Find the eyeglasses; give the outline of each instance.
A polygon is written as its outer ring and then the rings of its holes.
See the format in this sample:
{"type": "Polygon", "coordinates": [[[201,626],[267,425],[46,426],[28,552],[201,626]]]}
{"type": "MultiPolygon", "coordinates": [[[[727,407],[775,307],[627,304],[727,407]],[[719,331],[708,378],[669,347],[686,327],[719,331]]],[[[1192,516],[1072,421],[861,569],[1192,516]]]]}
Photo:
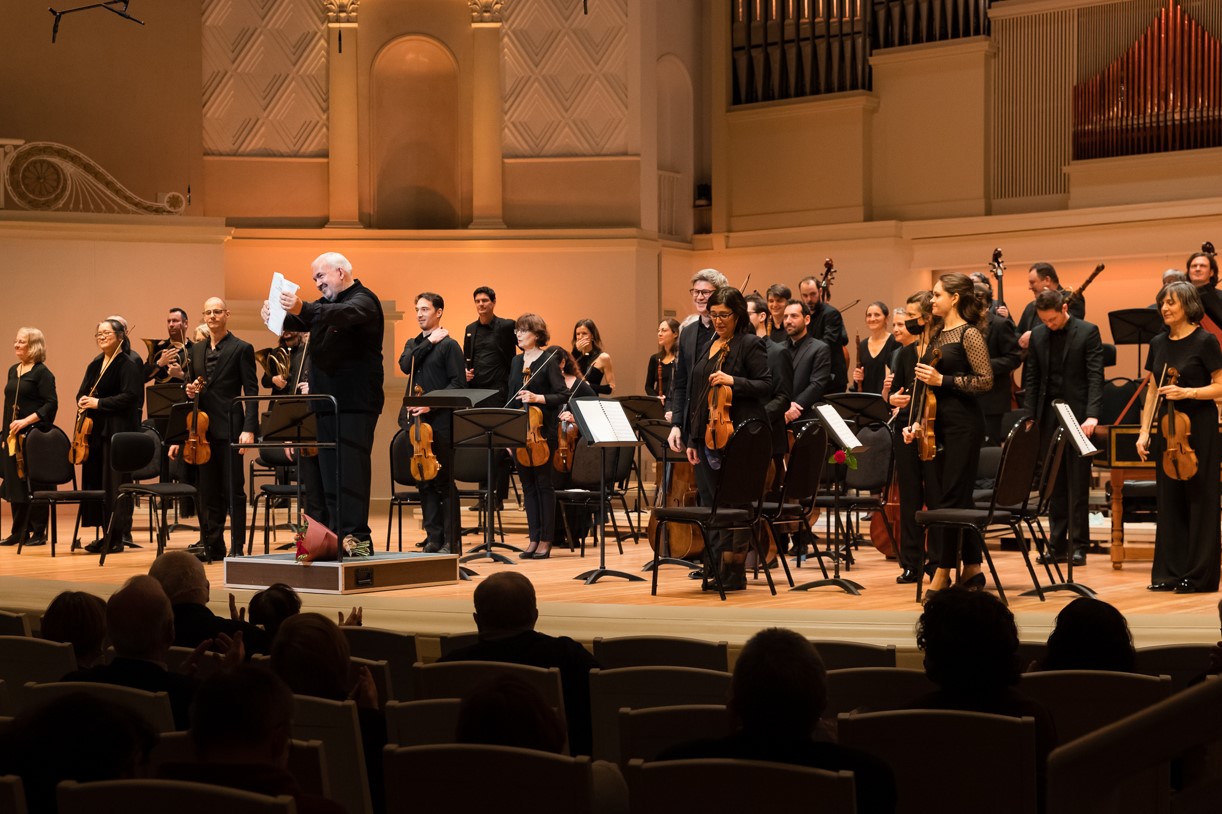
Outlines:
{"type": "Polygon", "coordinates": [[[218,316],[226,313],[226,309],[207,309],[202,312],[204,317],[216,315],[218,316]]]}
{"type": "Polygon", "coordinates": [[[724,321],[733,317],[733,312],[720,312],[716,313],[710,312],[709,315],[710,319],[716,321],[724,321]]]}
{"type": "Polygon", "coordinates": [[[699,289],[693,288],[689,290],[690,295],[696,298],[706,298],[712,295],[715,289],[699,289]]]}
{"type": "Polygon", "coordinates": [[[114,331],[100,331],[95,334],[95,339],[101,339],[115,335],[114,331]]]}

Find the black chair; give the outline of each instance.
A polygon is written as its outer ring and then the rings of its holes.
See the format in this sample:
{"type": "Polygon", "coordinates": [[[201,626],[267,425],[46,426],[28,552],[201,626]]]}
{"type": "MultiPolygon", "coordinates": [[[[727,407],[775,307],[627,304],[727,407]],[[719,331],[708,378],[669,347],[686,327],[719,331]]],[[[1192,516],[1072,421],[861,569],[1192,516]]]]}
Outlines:
{"type": "Polygon", "coordinates": [[[386,551],[390,550],[391,531],[397,510],[398,530],[398,551],[403,551],[402,537],[403,507],[411,505],[421,506],[421,499],[407,464],[412,454],[409,437],[406,431],[401,428],[395,433],[390,444],[389,453],[391,488],[391,497],[388,515],[388,525],[386,551]],[[398,487],[412,487],[402,489],[398,487]]]}
{"type": "MultiPolygon", "coordinates": [[[[57,541],[57,509],[60,504],[75,504],[78,508],[72,540],[76,540],[81,521],[81,503],[92,500],[102,501],[105,497],[104,490],[82,490],[77,488],[76,468],[69,460],[71,441],[62,429],[52,426],[46,429],[34,428],[26,434],[25,452],[26,482],[31,504],[44,503],[49,506],[50,524],[49,545],[53,558],[57,541]],[[54,489],[33,491],[33,484],[54,485],[54,489]],[[71,488],[63,490],[57,488],[64,484],[71,484],[71,488]]],[[[18,544],[17,553],[21,553],[24,541],[18,544]]]]}
{"type": "MultiPolygon", "coordinates": [[[[294,479],[292,483],[263,483],[253,497],[253,512],[249,530],[246,551],[248,555],[252,553],[255,530],[258,523],[259,502],[262,498],[264,509],[263,535],[264,539],[264,554],[270,553],[270,535],[273,529],[278,529],[283,526],[274,524],[274,510],[276,505],[282,502],[287,502],[291,509],[292,502],[296,501],[300,506],[302,495],[302,485],[294,479]]],[[[250,462],[249,471],[253,480],[257,466],[260,471],[296,471],[296,463],[288,458],[285,449],[277,448],[260,449],[256,460],[250,462]]]]}
{"type": "MultiPolygon", "coordinates": [[[[770,428],[760,419],[750,419],[738,425],[723,452],[712,505],[708,507],[664,507],[653,510],[660,532],[670,522],[686,523],[697,527],[703,541],[702,557],[705,563],[706,579],[710,575],[722,601],[727,598],[720,574],[720,563],[714,560],[710,544],[711,532],[751,531],[757,557],[765,557],[759,542],[758,527],[767,471],[771,458],[770,428]]],[[[659,553],[655,548],[651,595],[656,595],[659,553]]],[[[764,569],[771,593],[777,593],[769,571],[764,569]]]]}
{"type": "Polygon", "coordinates": [[[1135,398],[1144,380],[1136,380],[1125,377],[1116,377],[1104,382],[1099,420],[1099,424],[1108,426],[1118,424],[1139,424],[1145,398],[1140,395],[1135,398]]]}
{"type": "MultiPolygon", "coordinates": [[[[956,563],[962,558],[962,534],[973,533],[978,539],[983,555],[1003,603],[1008,603],[985,539],[985,533],[991,526],[1000,525],[1009,527],[1016,537],[1035,590],[1042,602],[1045,598],[1029,555],[1029,545],[1022,531],[1019,514],[1005,509],[1006,506],[1019,506],[1029,498],[1040,453],[1039,432],[1034,419],[1025,418],[1011,430],[1002,446],[1001,460],[991,500],[987,509],[947,508],[918,511],[915,516],[917,523],[926,531],[931,527],[941,527],[957,532],[956,563]]],[[[917,580],[917,601],[921,599],[924,580],[917,580]]]]}
{"type": "Polygon", "coordinates": [[[575,508],[589,516],[591,528],[598,515],[600,498],[600,483],[605,483],[607,490],[605,506],[606,516],[611,521],[619,554],[623,553],[622,540],[627,536],[638,540],[636,527],[627,509],[625,492],[615,484],[615,477],[631,465],[632,458],[635,450],[631,447],[615,448],[608,451],[605,457],[600,449],[591,447],[586,439],[580,438],[573,450],[573,460],[568,488],[555,491],[570,548],[574,539],[579,537],[581,557],[585,552],[585,537],[574,533],[568,508],[575,508]],[[631,531],[629,535],[621,535],[612,504],[616,496],[620,499],[631,531]]]}
{"type": "MultiPolygon", "coordinates": [[[[153,482],[149,483],[131,482],[120,484],[117,491],[116,508],[111,512],[109,526],[103,542],[99,565],[104,565],[109,542],[112,538],[118,502],[126,499],[134,504],[137,495],[147,497],[152,503],[153,512],[160,518],[157,524],[157,555],[163,553],[170,534],[167,519],[168,506],[173,502],[187,497],[196,498],[199,492],[190,484],[153,482]]],[[[110,450],[110,467],[119,476],[133,477],[149,470],[156,464],[158,474],[161,451],[161,440],[155,430],[148,428],[140,432],[119,432],[112,435],[110,450]]]]}
{"type": "Polygon", "coordinates": [[[804,548],[816,557],[825,579],[828,575],[822,552],[818,550],[807,518],[817,494],[828,453],[828,434],[819,422],[809,422],[798,433],[791,449],[784,479],[776,502],[765,501],[762,505],[762,516],[778,546],[777,556],[783,568],[790,587],[795,585],[786,559],[788,552],[782,549],[782,535],[793,534],[800,540],[799,550],[804,548]]]}
{"type": "MultiPolygon", "coordinates": [[[[482,537],[488,518],[488,494],[487,449],[478,447],[459,447],[454,450],[452,462],[455,483],[474,484],[474,489],[464,489],[460,487],[457,491],[459,499],[476,499],[477,518],[475,526],[462,528],[460,533],[464,536],[478,534],[482,537]]],[[[501,542],[493,544],[515,551],[522,551],[518,548],[506,545],[500,501],[492,501],[496,524],[495,533],[501,542]]],[[[497,450],[492,454],[497,455],[503,454],[502,450],[497,450]]]]}
{"type": "MultiPolygon", "coordinates": [[[[1018,514],[1032,535],[1032,542],[1043,557],[1045,570],[1051,584],[1065,582],[1060,568],[1053,555],[1049,537],[1043,526],[1042,518],[1048,516],[1050,503],[1057,483],[1067,442],[1063,429],[1058,427],[1051,442],[1047,446],[1034,491],[1037,497],[1034,507],[1029,496],[1020,506],[1003,508],[1018,514]]],[[[978,504],[977,508],[987,508],[987,499],[983,505],[978,504]]]]}
{"type": "MultiPolygon", "coordinates": [[[[816,496],[814,505],[833,513],[838,509],[844,513],[833,518],[837,528],[844,528],[844,549],[831,551],[830,556],[842,556],[847,571],[851,567],[853,560],[849,544],[860,538],[856,516],[863,512],[882,511],[884,505],[883,494],[892,478],[894,463],[894,438],[889,427],[884,424],[869,424],[857,430],[857,436],[864,449],[855,454],[857,465],[856,469],[845,467],[843,481],[833,482],[830,488],[841,492],[823,493],[816,496]]],[[[889,529],[892,539],[898,539],[898,529],[889,529]]]]}

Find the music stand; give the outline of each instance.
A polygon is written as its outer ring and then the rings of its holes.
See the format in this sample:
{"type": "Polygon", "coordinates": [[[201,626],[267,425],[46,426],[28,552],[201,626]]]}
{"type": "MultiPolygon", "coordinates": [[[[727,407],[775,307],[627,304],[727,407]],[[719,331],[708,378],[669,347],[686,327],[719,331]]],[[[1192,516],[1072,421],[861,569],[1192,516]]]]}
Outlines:
{"type": "Polygon", "coordinates": [[[156,384],[146,387],[146,396],[147,414],[149,419],[168,419],[172,406],[187,401],[183,384],[181,382],[170,384],[156,384]]]}
{"type": "Polygon", "coordinates": [[[513,560],[494,551],[497,546],[493,525],[492,494],[495,488],[494,459],[497,450],[507,449],[524,446],[528,430],[527,414],[525,410],[506,408],[474,408],[457,410],[453,413],[452,444],[454,448],[467,447],[485,449],[487,454],[487,477],[484,496],[486,509],[484,542],[472,549],[470,553],[460,558],[461,563],[483,558],[506,564],[514,564],[513,560]]]}
{"type": "Polygon", "coordinates": [[[852,392],[826,394],[825,399],[826,403],[831,404],[839,415],[846,421],[852,421],[858,426],[880,423],[887,423],[891,417],[891,408],[880,394],[852,392]]]}
{"type": "MultiPolygon", "coordinates": [[[[661,399],[657,397],[634,395],[613,398],[621,404],[634,430],[639,432],[639,424],[645,420],[663,420],[665,412],[664,406],[661,399]]],[[[638,447],[634,457],[634,464],[637,474],[636,502],[637,526],[640,526],[642,500],[645,496],[642,471],[642,456],[640,447],[638,447]]]]}
{"type": "Polygon", "coordinates": [[[1139,308],[1135,309],[1122,309],[1109,312],[1108,316],[1113,345],[1137,345],[1137,378],[1141,378],[1143,370],[1141,360],[1141,346],[1148,343],[1156,336],[1164,332],[1165,325],[1158,310],[1150,308],[1139,308]]]}
{"type": "Polygon", "coordinates": [[[612,448],[640,446],[641,442],[631,424],[621,403],[614,401],[605,401],[595,398],[584,398],[571,401],[570,406],[583,437],[592,448],[598,448],[600,456],[599,519],[598,537],[599,541],[599,567],[582,573],[573,578],[583,580],[588,585],[593,584],[603,577],[618,577],[630,581],[645,581],[640,576],[606,568],[606,512],[607,508],[606,485],[606,449],[612,448]]]}

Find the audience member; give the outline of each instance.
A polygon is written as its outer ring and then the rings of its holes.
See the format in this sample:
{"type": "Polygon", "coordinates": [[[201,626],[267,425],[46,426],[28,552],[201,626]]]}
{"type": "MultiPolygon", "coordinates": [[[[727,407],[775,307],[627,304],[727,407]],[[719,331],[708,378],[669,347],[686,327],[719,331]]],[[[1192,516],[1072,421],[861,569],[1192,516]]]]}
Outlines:
{"type": "Polygon", "coordinates": [[[94,666],[102,661],[106,634],[106,602],[95,594],[79,591],[64,591],[55,597],[44,612],[41,622],[41,635],[44,640],[72,644],[78,668],[83,669],[94,666]]]}
{"type": "Polygon", "coordinates": [[[1090,597],[1079,597],[1064,607],[1057,616],[1053,631],[1048,639],[1046,654],[1037,666],[1037,670],[1101,670],[1119,672],[1135,672],[1136,655],[1125,617],[1115,608],[1106,602],[1090,597]]]}
{"type": "Polygon", "coordinates": [[[84,693],[72,693],[21,712],[0,736],[0,775],[17,775],[22,779],[28,814],[53,814],[57,811],[56,786],[63,780],[82,782],[135,778],[139,776],[156,741],[156,734],[139,716],[121,706],[91,697],[84,693]]]}
{"type": "Polygon", "coordinates": [[[191,712],[191,735],[196,751],[196,763],[166,764],[160,770],[161,778],[205,783],[272,796],[285,795],[293,797],[300,814],[342,814],[345,810],[340,804],[319,796],[305,793],[287,768],[294,700],[289,687],[272,672],[259,665],[240,665],[234,669],[215,674],[203,682],[196,693],[191,712]]]}
{"type": "Polygon", "coordinates": [[[484,579],[474,590],[474,619],[480,636],[477,643],[442,657],[439,661],[463,661],[478,660],[502,662],[547,668],[556,667],[560,669],[571,753],[575,755],[590,754],[592,745],[589,687],[589,671],[600,666],[586,649],[569,637],[554,637],[535,631],[538,613],[533,585],[525,575],[512,572],[498,572],[484,579]]]}
{"type": "Polygon", "coordinates": [[[193,648],[208,640],[217,640],[221,634],[231,637],[238,632],[243,633],[243,641],[247,654],[268,653],[268,635],[261,629],[245,621],[225,618],[215,614],[207,606],[210,596],[210,585],[202,563],[192,554],[185,551],[171,551],[158,556],[150,566],[149,575],[161,584],[173,607],[175,630],[174,645],[193,648]]]}
{"type": "Polygon", "coordinates": [[[100,664],[70,673],[61,680],[103,683],[168,694],[176,728],[185,730],[189,723],[190,704],[199,682],[195,677],[169,672],[166,665],[169,650],[174,640],[174,619],[169,600],[159,583],[151,577],[142,575],[131,578],[111,596],[106,606],[106,626],[116,655],[109,664],[100,664]]]}
{"type": "Polygon", "coordinates": [[[281,583],[275,583],[251,596],[249,604],[249,622],[262,628],[267,635],[269,641],[274,641],[278,629],[286,619],[299,613],[302,605],[300,596],[288,585],[281,583]]]}
{"type": "Polygon", "coordinates": [[[496,675],[467,694],[461,701],[456,730],[456,739],[458,743],[496,745],[532,749],[557,754],[563,754],[566,736],[565,728],[556,711],[550,707],[539,691],[521,679],[511,675],[496,675]]]}
{"type": "MultiPolygon", "coordinates": [[[[750,638],[735,663],[728,706],[735,725],[734,733],[724,738],[692,742],[663,751],[658,760],[721,758],[765,761],[837,771],[854,771],[858,811],[866,812],[894,811],[897,803],[894,777],[887,765],[873,756],[832,743],[821,733],[816,735],[827,700],[826,669],[814,646],[795,631],[769,627],[750,638]]],[[[807,801],[816,808],[818,801],[807,801]]]]}

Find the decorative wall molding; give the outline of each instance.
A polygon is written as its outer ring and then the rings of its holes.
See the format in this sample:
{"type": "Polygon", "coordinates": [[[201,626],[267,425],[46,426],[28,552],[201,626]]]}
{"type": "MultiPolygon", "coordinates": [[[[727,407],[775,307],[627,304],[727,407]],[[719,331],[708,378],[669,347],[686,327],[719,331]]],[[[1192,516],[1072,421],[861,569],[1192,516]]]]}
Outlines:
{"type": "Polygon", "coordinates": [[[472,22],[481,23],[497,23],[502,22],[502,8],[508,0],[468,0],[472,16],[472,22]]]}
{"type": "Polygon", "coordinates": [[[358,0],[327,0],[322,8],[316,0],[203,0],[203,142],[205,155],[318,157],[327,155],[327,64],[325,10],[328,19],[355,21],[358,0]]]}
{"type": "Polygon", "coordinates": [[[169,193],[161,204],[139,198],[89,157],[65,145],[49,142],[31,142],[26,144],[5,139],[0,157],[0,171],[8,201],[0,197],[0,208],[8,202],[26,210],[122,214],[179,215],[187,204],[183,195],[177,192],[169,193]]]}
{"type": "Polygon", "coordinates": [[[590,14],[582,14],[582,3],[571,0],[534,0],[503,5],[504,24],[502,50],[505,106],[504,153],[506,157],[626,155],[628,146],[628,80],[627,75],[628,19],[627,0],[603,0],[590,4],[590,14]]]}

